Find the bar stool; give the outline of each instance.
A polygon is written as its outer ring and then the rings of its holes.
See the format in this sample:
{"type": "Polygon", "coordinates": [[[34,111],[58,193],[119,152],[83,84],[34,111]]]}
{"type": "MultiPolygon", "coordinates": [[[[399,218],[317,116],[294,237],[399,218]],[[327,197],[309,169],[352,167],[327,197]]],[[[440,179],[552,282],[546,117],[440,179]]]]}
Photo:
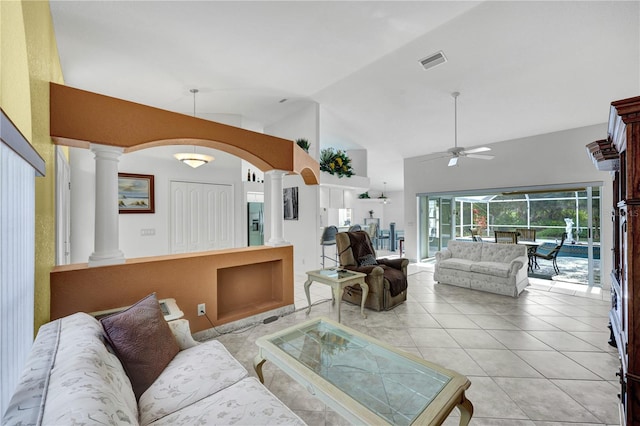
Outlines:
{"type": "Polygon", "coordinates": [[[336,246],[336,235],[338,231],[337,226],[327,226],[324,230],[321,239],[322,254],[321,259],[322,269],[326,268],[325,267],[325,258],[329,259],[335,262],[336,266],[338,265],[337,254],[337,249],[336,252],[335,257],[325,256],[325,247],[330,246],[336,246]]]}

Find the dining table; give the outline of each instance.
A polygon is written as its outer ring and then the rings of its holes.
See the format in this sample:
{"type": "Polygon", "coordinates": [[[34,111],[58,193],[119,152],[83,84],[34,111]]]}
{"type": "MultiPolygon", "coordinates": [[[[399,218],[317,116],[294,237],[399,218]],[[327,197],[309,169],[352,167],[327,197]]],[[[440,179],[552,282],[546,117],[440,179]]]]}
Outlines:
{"type": "Polygon", "coordinates": [[[537,265],[535,258],[535,254],[539,246],[543,244],[543,242],[535,241],[521,240],[516,243],[527,247],[528,263],[528,268],[530,272],[533,272],[533,268],[537,265]]]}

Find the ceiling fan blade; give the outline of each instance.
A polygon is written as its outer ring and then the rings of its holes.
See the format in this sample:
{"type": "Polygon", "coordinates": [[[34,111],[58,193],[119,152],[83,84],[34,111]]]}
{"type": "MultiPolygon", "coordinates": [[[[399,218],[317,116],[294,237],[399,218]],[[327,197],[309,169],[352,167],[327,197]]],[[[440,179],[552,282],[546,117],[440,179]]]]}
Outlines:
{"type": "Polygon", "coordinates": [[[443,158],[447,158],[451,156],[451,154],[447,152],[441,152],[439,153],[430,154],[430,156],[431,157],[420,160],[419,162],[427,162],[437,160],[443,158]]]}
{"type": "Polygon", "coordinates": [[[491,150],[491,148],[487,147],[477,147],[479,148],[468,149],[470,150],[465,150],[465,153],[468,154],[473,154],[482,152],[486,152],[491,150]]]}
{"type": "Polygon", "coordinates": [[[468,152],[465,156],[470,158],[487,160],[491,160],[495,157],[493,155],[475,154],[468,154],[468,152]]]}
{"type": "Polygon", "coordinates": [[[458,161],[458,158],[460,157],[454,156],[449,160],[448,167],[456,166],[458,161]]]}

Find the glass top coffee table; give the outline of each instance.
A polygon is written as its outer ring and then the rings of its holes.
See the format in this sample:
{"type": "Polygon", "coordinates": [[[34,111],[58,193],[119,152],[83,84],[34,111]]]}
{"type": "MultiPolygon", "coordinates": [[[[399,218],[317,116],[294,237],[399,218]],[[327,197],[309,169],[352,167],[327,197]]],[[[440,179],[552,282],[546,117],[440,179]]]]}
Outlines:
{"type": "Polygon", "coordinates": [[[458,407],[461,414],[460,425],[467,425],[473,413],[473,405],[465,398],[465,390],[469,388],[470,382],[466,377],[408,353],[396,349],[382,342],[325,318],[317,318],[260,338],[256,342],[260,350],[253,363],[259,378],[263,381],[262,366],[267,360],[272,362],[302,385],[311,393],[352,423],[408,425],[412,424],[439,425],[447,418],[453,408],[458,407]]]}

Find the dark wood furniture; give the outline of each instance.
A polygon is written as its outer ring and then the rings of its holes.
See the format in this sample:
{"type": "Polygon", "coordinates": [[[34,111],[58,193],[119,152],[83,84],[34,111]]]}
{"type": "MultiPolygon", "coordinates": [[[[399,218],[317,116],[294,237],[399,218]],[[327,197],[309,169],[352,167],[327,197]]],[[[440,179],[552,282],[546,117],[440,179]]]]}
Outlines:
{"type": "Polygon", "coordinates": [[[618,373],[620,382],[620,405],[621,425],[640,425],[640,96],[613,102],[611,106],[608,130],[608,139],[619,153],[619,166],[603,157],[599,158],[591,152],[597,167],[601,170],[612,170],[614,175],[612,220],[613,224],[613,252],[611,279],[612,308],[610,312],[611,343],[616,345],[619,353],[621,366],[618,373]]]}

